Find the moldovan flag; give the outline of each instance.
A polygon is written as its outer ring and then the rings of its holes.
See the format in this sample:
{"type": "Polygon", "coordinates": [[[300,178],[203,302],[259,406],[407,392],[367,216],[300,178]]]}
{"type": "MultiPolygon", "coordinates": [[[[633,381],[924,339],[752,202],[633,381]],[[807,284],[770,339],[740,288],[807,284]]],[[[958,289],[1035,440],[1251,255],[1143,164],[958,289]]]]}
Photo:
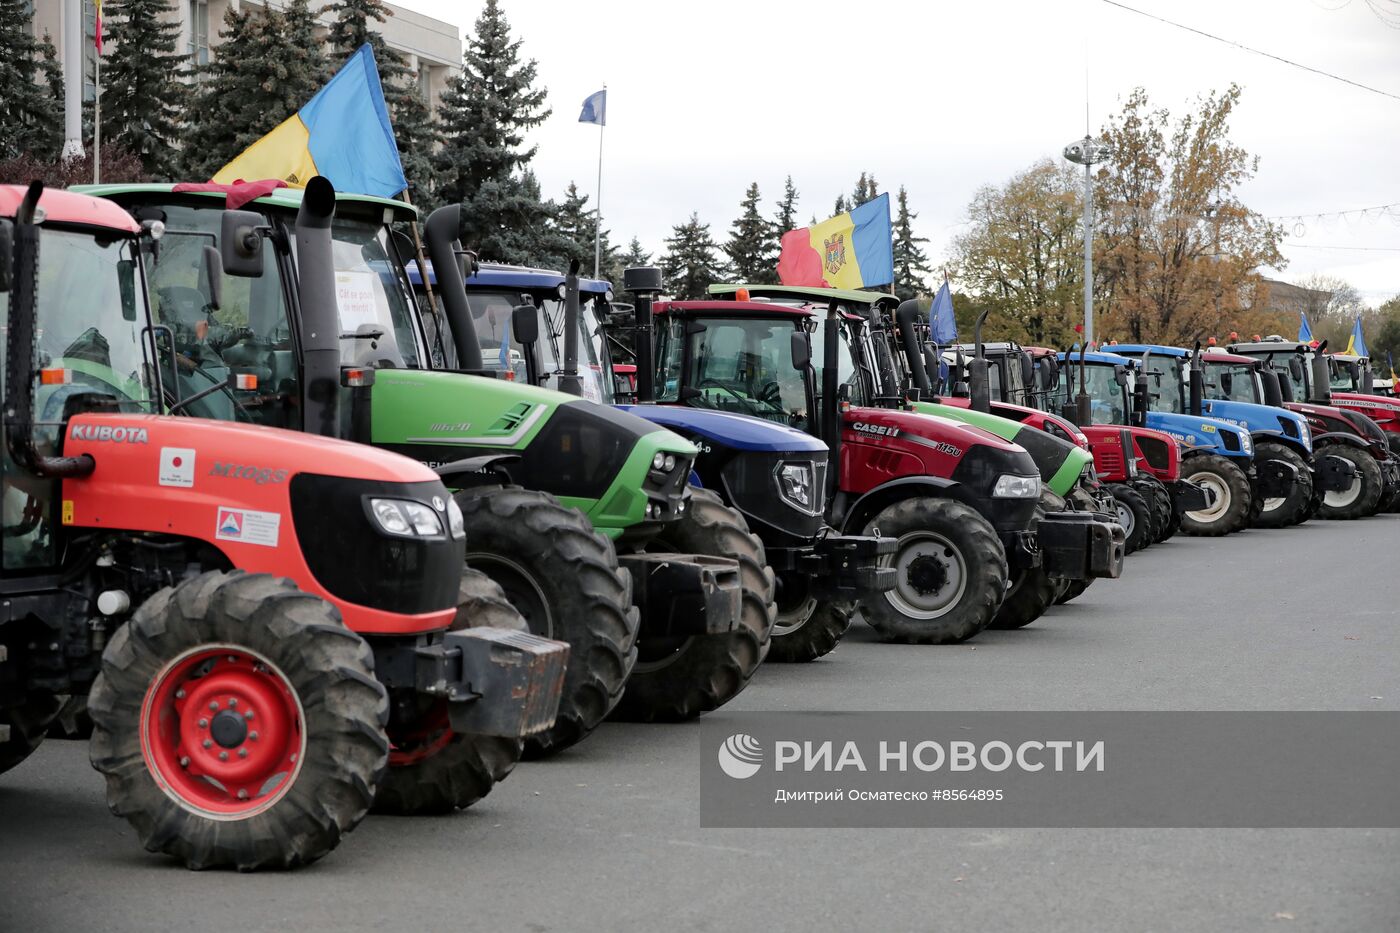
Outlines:
{"type": "Polygon", "coordinates": [[[1369,353],[1366,346],[1362,332],[1361,320],[1359,316],[1355,319],[1354,327],[1347,346],[1343,353],[1349,355],[1355,355],[1365,357],[1369,357],[1369,353]]]}
{"type": "Polygon", "coordinates": [[[777,270],[782,285],[852,289],[888,284],[893,280],[892,233],[889,196],[887,192],[850,211],[809,227],[795,229],[783,235],[777,270]]]}
{"type": "Polygon", "coordinates": [[[391,198],[407,188],[371,45],[366,42],[303,108],[249,147],[214,176],[213,182],[228,184],[240,180],[281,179],[290,187],[302,188],[318,173],[331,181],[337,191],[391,198]]]}

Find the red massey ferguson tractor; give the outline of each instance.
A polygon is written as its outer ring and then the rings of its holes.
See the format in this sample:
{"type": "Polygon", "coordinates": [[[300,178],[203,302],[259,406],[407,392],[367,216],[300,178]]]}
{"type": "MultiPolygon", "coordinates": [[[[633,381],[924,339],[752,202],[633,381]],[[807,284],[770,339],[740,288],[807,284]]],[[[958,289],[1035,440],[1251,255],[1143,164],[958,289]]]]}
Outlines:
{"type": "MultiPolygon", "coordinates": [[[[464,524],[443,484],[429,468],[395,454],[276,429],[171,416],[189,401],[169,397],[171,367],[198,364],[161,350],[162,330],[149,316],[137,241],[160,230],[139,226],[115,204],[38,186],[0,188],[0,311],[4,311],[3,554],[0,576],[0,773],[31,755],[66,695],[90,697],[92,763],[106,778],[109,806],[129,821],[148,850],[170,854],[190,867],[283,868],[308,863],[329,852],[374,804],[396,811],[450,810],[483,795],[516,761],[521,736],[549,727],[557,707],[567,645],[531,636],[495,587],[463,572],[464,524]]],[[[312,384],[297,402],[315,417],[334,387],[312,384]]],[[[231,380],[210,390],[246,396],[257,387],[231,380]]]]}

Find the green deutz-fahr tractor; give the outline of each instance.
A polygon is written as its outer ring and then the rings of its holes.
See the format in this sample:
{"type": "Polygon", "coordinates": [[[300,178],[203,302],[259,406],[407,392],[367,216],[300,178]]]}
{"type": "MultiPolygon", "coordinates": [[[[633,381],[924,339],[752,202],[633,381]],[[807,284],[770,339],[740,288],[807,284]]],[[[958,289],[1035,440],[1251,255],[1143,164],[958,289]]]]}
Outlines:
{"type": "Polygon", "coordinates": [[[162,221],[167,231],[162,246],[147,257],[158,316],[186,357],[200,362],[180,375],[194,385],[249,373],[264,387],[254,394],[223,392],[206,396],[192,413],[333,434],[400,452],[433,466],[459,502],[469,529],[468,563],[498,582],[534,632],[568,642],[572,648],[556,725],[526,741],[526,754],[542,755],[579,741],[608,714],[638,720],[681,720],[720,706],[742,690],[767,652],[774,618],[773,581],[760,544],[734,511],[705,509],[704,522],[697,520],[687,480],[697,449],[675,434],[632,415],[571,396],[509,381],[484,368],[474,334],[452,333],[430,308],[420,316],[404,273],[411,253],[391,225],[417,217],[403,202],[358,195],[336,194],[328,207],[293,189],[279,189],[230,212],[223,185],[112,185],[86,189],[124,205],[139,219],[162,221]],[[306,424],[295,401],[296,387],[318,359],[339,371],[341,401],[334,423],[306,424]],[[218,243],[227,279],[224,310],[211,312],[195,260],[204,246],[218,243]],[[331,298],[307,300],[312,281],[331,298]]]}

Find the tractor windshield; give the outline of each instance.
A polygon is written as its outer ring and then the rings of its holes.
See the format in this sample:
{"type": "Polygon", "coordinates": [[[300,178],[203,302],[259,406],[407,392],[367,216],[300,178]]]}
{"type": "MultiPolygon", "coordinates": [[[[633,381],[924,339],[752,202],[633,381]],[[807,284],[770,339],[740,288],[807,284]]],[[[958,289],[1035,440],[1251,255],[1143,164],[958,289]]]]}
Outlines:
{"type": "MultiPolygon", "coordinates": [[[[684,321],[672,317],[663,331],[659,360],[659,398],[680,399],[682,386],[688,389],[686,401],[694,406],[751,415],[799,427],[807,424],[807,395],[804,375],[792,367],[791,338],[798,316],[782,319],[738,317],[734,318],[705,317],[696,321],[704,329],[690,335],[689,355],[685,352],[684,321]]],[[[814,348],[814,359],[820,359],[820,351],[814,348]]]]}
{"type": "MultiPolygon", "coordinates": [[[[223,275],[221,307],[214,310],[202,252],[206,246],[217,247],[221,231],[222,205],[215,201],[204,207],[162,203],[167,231],[159,241],[142,240],[155,322],[170,330],[162,342],[162,369],[168,401],[172,403],[228,381],[230,374],[255,376],[256,387],[249,390],[221,390],[196,401],[185,408],[187,414],[223,420],[236,420],[287,428],[300,428],[300,377],[282,282],[274,273],[252,278],[223,275]],[[173,360],[167,341],[174,337],[173,360]]],[[[272,240],[262,240],[264,268],[275,271],[277,261],[272,240]]]]}
{"type": "MultiPolygon", "coordinates": [[[[1084,369],[1084,388],[1091,401],[1091,424],[1127,424],[1129,412],[1127,386],[1118,382],[1119,367],[1105,363],[1085,362],[1084,369]]],[[[1079,390],[1079,362],[1075,360],[1064,364],[1061,370],[1061,394],[1058,399],[1058,405],[1075,405],[1079,390]]]]}
{"type": "Polygon", "coordinates": [[[1146,361],[1145,379],[1147,377],[1150,406],[1153,410],[1161,412],[1183,414],[1186,408],[1182,366],[1179,359],[1156,354],[1148,354],[1146,361]]]}
{"type": "Polygon", "coordinates": [[[353,366],[391,366],[395,368],[418,368],[420,364],[418,342],[408,297],[398,276],[398,266],[389,258],[388,231],[381,223],[337,217],[332,228],[337,303],[341,330],[342,363],[353,366]]]}
{"type": "MultiPolygon", "coordinates": [[[[579,335],[577,368],[584,398],[597,402],[612,401],[611,389],[605,389],[610,383],[599,360],[597,343],[604,338],[598,324],[596,304],[603,299],[580,295],[580,312],[578,318],[579,335]]],[[[564,336],[566,322],[565,301],[552,296],[538,300],[545,326],[541,333],[548,338],[541,341],[540,354],[542,375],[562,371],[565,357],[564,336]]]]}
{"type": "Polygon", "coordinates": [[[1360,364],[1354,360],[1346,360],[1329,357],[1330,383],[1332,391],[1351,392],[1359,392],[1361,383],[1359,376],[1360,364]]]}
{"type": "MultiPolygon", "coordinates": [[[[50,372],[36,375],[34,412],[36,445],[42,455],[57,455],[67,402],[92,392],[115,401],[119,411],[144,409],[150,403],[152,378],[143,353],[141,334],[146,316],[143,287],[138,273],[135,241],[124,234],[109,238],[55,228],[43,229],[38,282],[36,369],[50,372]]],[[[8,446],[2,443],[0,493],[3,509],[3,566],[5,570],[48,567],[56,562],[52,529],[57,520],[57,483],[20,472],[9,457],[8,446]]],[[[4,336],[8,339],[8,294],[0,294],[4,336]]],[[[5,375],[0,361],[0,385],[5,375]]]]}
{"type": "Polygon", "coordinates": [[[1206,387],[1209,397],[1218,400],[1242,402],[1256,404],[1260,403],[1260,396],[1253,367],[1248,364],[1239,363],[1205,362],[1205,371],[1206,387]]]}

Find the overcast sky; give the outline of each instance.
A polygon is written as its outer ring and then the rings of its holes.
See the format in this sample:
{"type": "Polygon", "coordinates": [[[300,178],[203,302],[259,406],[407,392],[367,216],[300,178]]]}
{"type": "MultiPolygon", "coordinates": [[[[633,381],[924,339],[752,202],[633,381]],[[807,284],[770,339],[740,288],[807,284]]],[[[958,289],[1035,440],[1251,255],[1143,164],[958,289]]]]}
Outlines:
{"type": "MultiPolygon", "coordinates": [[[[1233,140],[1260,158],[1258,176],[1241,192],[1246,204],[1268,216],[1346,211],[1400,202],[1400,102],[1182,31],[1098,0],[958,2],[708,0],[701,4],[641,0],[502,0],[525,55],[536,58],[554,115],[530,137],[541,146],[534,164],[547,196],[558,199],[571,179],[590,195],[596,188],[598,129],[576,123],[582,100],[606,83],[609,93],[603,180],[603,222],[621,244],[634,234],[656,252],[672,227],[696,211],[722,241],[747,184],[757,180],[770,214],[789,172],[801,194],[800,218],[827,217],[837,193],[849,192],[860,172],[872,171],[884,190],[904,184],[935,263],[946,255],[975,189],[1006,178],[1084,134],[1087,60],[1089,118],[1096,131],[1135,85],[1144,85],[1154,102],[1180,113],[1197,94],[1238,82],[1245,90],[1233,122],[1233,140]]],[[[1126,0],[1129,6],[1400,96],[1400,0],[1126,0]],[[1392,26],[1371,7],[1394,12],[1392,26]]],[[[1387,217],[1307,219],[1284,242],[1288,281],[1316,272],[1345,277],[1372,305],[1400,292],[1400,212],[1387,217]]],[[[482,0],[395,0],[470,32],[482,0]]]]}

